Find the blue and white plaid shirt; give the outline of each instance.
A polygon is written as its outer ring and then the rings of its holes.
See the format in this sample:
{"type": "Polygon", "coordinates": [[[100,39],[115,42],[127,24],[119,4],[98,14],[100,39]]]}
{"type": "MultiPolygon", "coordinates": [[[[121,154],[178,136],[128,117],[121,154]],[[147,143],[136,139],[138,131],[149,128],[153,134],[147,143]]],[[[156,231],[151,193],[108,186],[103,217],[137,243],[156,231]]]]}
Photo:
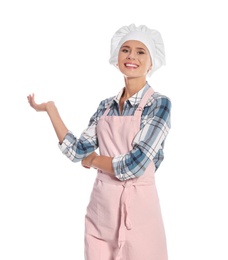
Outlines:
{"type": "MultiPolygon", "coordinates": [[[[171,103],[170,99],[165,96],[155,92],[149,99],[143,111],[141,120],[140,129],[133,142],[133,149],[126,154],[122,154],[114,157],[112,163],[115,174],[118,179],[122,181],[133,178],[138,177],[143,174],[146,168],[153,159],[157,171],[164,157],[163,149],[165,140],[170,129],[170,117],[171,103]],[[139,161],[141,163],[134,163],[139,161]]],[[[96,133],[96,129],[98,121],[105,111],[109,103],[112,102],[108,116],[120,116],[119,107],[119,101],[122,95],[122,91],[117,96],[103,100],[100,104],[97,110],[91,118],[88,127],[81,135],[79,139],[74,136],[72,132],[69,131],[66,135],[63,141],[59,146],[60,150],[71,160],[74,162],[80,161],[98,148],[98,141],[96,133]]],[[[147,84],[138,92],[127,100],[124,105],[122,113],[122,116],[128,116],[133,115],[139,104],[143,96],[150,86],[147,84]]]]}

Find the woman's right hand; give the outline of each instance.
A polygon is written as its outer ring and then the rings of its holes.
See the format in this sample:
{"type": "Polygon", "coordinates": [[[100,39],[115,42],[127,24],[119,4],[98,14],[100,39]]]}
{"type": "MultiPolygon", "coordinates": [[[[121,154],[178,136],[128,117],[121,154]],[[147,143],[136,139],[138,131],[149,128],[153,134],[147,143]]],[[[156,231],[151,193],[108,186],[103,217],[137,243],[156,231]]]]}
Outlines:
{"type": "Polygon", "coordinates": [[[47,105],[51,104],[51,103],[55,104],[54,103],[53,101],[44,102],[46,103],[37,104],[35,100],[35,95],[33,94],[31,94],[27,96],[28,101],[31,107],[37,111],[39,112],[42,111],[47,111],[47,105]]]}
{"type": "Polygon", "coordinates": [[[35,101],[34,94],[31,94],[27,96],[27,98],[29,103],[32,108],[39,112],[40,111],[46,111],[51,121],[57,136],[60,144],[62,143],[68,131],[68,130],[60,116],[54,102],[53,101],[49,101],[44,103],[37,104],[35,101]]]}
{"type": "Polygon", "coordinates": [[[91,154],[86,157],[81,161],[81,165],[86,168],[89,169],[91,168],[92,162],[94,158],[98,156],[99,155],[95,152],[92,152],[91,154]]]}

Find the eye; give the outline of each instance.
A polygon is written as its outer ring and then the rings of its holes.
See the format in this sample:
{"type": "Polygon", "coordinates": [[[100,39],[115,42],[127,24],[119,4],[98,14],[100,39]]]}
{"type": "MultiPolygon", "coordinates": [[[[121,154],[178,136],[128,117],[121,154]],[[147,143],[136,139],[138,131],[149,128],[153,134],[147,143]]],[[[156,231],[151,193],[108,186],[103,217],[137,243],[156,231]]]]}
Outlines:
{"type": "Polygon", "coordinates": [[[143,51],[138,51],[138,54],[142,55],[140,54],[145,54],[145,52],[143,51]]]}
{"type": "Polygon", "coordinates": [[[121,49],[121,51],[125,53],[129,52],[129,50],[125,48],[121,49]]]}

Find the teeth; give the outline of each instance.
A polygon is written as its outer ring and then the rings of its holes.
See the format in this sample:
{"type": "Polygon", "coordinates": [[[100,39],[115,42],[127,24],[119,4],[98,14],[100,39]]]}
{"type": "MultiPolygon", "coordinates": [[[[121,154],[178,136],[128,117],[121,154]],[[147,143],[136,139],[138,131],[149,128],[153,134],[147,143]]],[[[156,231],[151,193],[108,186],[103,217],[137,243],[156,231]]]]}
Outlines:
{"type": "Polygon", "coordinates": [[[136,65],[132,64],[126,64],[127,67],[138,67],[136,65]]]}

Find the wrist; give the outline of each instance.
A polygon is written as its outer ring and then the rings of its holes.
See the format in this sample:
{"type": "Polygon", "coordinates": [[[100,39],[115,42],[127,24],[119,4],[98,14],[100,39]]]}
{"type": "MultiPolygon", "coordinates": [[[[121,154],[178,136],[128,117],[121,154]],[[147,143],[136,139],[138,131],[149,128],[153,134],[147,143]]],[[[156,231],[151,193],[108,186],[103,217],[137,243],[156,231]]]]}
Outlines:
{"type": "Polygon", "coordinates": [[[55,103],[53,101],[49,101],[45,103],[45,108],[46,112],[50,113],[49,112],[54,108],[55,108],[55,103]]]}
{"type": "Polygon", "coordinates": [[[96,163],[97,156],[98,157],[100,156],[98,154],[94,152],[93,157],[91,159],[91,167],[96,168],[97,168],[96,163]]]}

